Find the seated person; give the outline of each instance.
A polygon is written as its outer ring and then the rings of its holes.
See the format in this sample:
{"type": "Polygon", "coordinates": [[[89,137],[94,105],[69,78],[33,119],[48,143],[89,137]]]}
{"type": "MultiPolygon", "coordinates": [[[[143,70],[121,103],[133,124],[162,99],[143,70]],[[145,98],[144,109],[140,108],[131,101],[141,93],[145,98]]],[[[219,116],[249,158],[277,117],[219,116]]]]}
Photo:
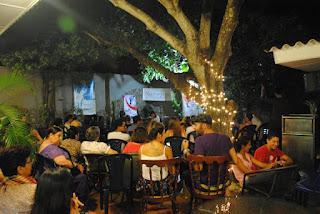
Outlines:
{"type": "Polygon", "coordinates": [[[131,138],[130,142],[127,143],[123,150],[123,153],[138,153],[142,144],[146,143],[148,141],[148,137],[146,129],[142,127],[137,127],[133,133],[131,137],[131,138]]]}
{"type": "Polygon", "coordinates": [[[98,142],[98,141],[100,137],[100,128],[96,126],[90,126],[86,131],[86,137],[87,141],[83,141],[81,145],[81,153],[84,154],[116,154],[118,153],[109,147],[106,143],[102,142],[98,142]]]}
{"type": "MultiPolygon", "coordinates": [[[[248,170],[248,171],[253,170],[254,170],[254,168],[253,164],[258,166],[263,169],[269,169],[273,167],[273,164],[269,163],[270,164],[260,162],[253,157],[252,156],[249,152],[251,145],[250,139],[246,137],[241,137],[236,141],[235,146],[237,152],[237,156],[248,170]]],[[[233,171],[236,178],[241,186],[243,185],[244,173],[244,172],[240,170],[237,166],[233,166],[233,171]]]]}
{"type": "MultiPolygon", "coordinates": [[[[164,160],[173,158],[173,156],[171,148],[164,145],[165,133],[165,128],[163,124],[161,123],[155,122],[151,128],[150,130],[149,137],[149,142],[141,146],[139,153],[141,161],[142,160],[164,160]]],[[[154,166],[152,168],[151,166],[152,174],[152,181],[156,181],[161,179],[160,171],[160,167],[154,166]]],[[[142,175],[144,179],[149,180],[150,180],[149,168],[143,165],[142,168],[142,175]]],[[[162,172],[162,177],[163,179],[167,177],[168,175],[168,169],[163,167],[162,172]]]]}
{"type": "Polygon", "coordinates": [[[80,213],[79,206],[83,206],[83,205],[76,196],[72,188],[73,184],[73,180],[72,176],[68,170],[64,168],[58,168],[54,169],[46,170],[39,179],[35,195],[34,204],[32,208],[32,214],[57,213],[66,213],[75,214],[80,213]]]}
{"type": "Polygon", "coordinates": [[[141,127],[143,127],[143,121],[139,115],[137,115],[132,118],[133,120],[133,124],[129,127],[128,128],[129,135],[130,134],[134,132],[136,128],[141,127]]]}
{"type": "Polygon", "coordinates": [[[80,133],[79,128],[72,126],[71,125],[66,134],[66,136],[67,138],[62,141],[60,147],[64,148],[65,149],[69,152],[71,156],[71,161],[72,159],[73,163],[78,163],[78,160],[81,154],[80,150],[81,144],[80,140],[79,142],[80,133]]]}
{"type": "MultiPolygon", "coordinates": [[[[202,136],[197,137],[195,143],[195,148],[194,155],[213,156],[227,156],[231,160],[238,166],[240,170],[246,173],[252,171],[243,165],[241,159],[237,155],[232,143],[231,142],[229,137],[223,134],[218,133],[214,132],[212,125],[212,117],[207,114],[200,114],[195,119],[195,125],[196,131],[202,136]]],[[[218,180],[217,170],[213,169],[212,170],[211,178],[215,178],[211,180],[211,184],[215,185],[219,179],[218,180]]],[[[208,169],[202,171],[201,176],[201,183],[207,183],[208,175],[207,173],[208,169]]],[[[224,169],[225,173],[222,173],[220,179],[225,180],[226,176],[225,175],[227,169],[224,169]]],[[[201,171],[203,166],[199,166],[201,171]]]]}
{"type": "Polygon", "coordinates": [[[125,132],[127,132],[127,128],[125,120],[119,119],[118,119],[114,121],[112,125],[112,129],[113,131],[108,133],[107,137],[108,141],[110,139],[118,139],[126,141],[129,141],[130,139],[130,135],[125,132]]]}
{"type": "Polygon", "coordinates": [[[34,196],[36,188],[36,181],[30,176],[32,169],[32,161],[30,157],[31,149],[27,147],[21,146],[13,146],[9,148],[2,148],[0,151],[0,167],[5,177],[3,181],[0,185],[0,213],[30,213],[34,200],[34,196]]]}
{"type": "MultiPolygon", "coordinates": [[[[281,151],[278,147],[279,143],[279,138],[276,134],[275,132],[269,131],[267,138],[267,143],[256,150],[254,154],[254,158],[260,162],[269,164],[272,163],[276,163],[281,166],[285,166],[293,164],[293,160],[287,155],[281,151]]],[[[259,166],[256,167],[259,168],[259,166]]]]}
{"type": "Polygon", "coordinates": [[[89,191],[87,181],[86,175],[82,174],[84,170],[84,168],[81,164],[73,163],[70,158],[68,153],[59,147],[63,133],[61,127],[54,126],[48,129],[48,134],[47,136],[41,145],[39,149],[39,154],[47,158],[52,160],[59,166],[65,167],[71,169],[76,172],[77,171],[79,172],[74,174],[73,181],[75,185],[75,191],[77,195],[81,200],[81,201],[86,202],[88,198],[89,191]]]}

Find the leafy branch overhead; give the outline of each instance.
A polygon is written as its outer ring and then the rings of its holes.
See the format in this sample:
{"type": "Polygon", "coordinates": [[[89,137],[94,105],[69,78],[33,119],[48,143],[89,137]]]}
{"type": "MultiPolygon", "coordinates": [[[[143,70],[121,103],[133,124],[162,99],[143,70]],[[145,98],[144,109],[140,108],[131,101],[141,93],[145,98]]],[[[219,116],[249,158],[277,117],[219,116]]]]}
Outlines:
{"type": "Polygon", "coordinates": [[[173,18],[184,35],[183,40],[169,31],[155,19],[138,7],[126,0],[109,0],[116,7],[120,8],[143,23],[149,31],[153,32],[175,49],[187,59],[197,81],[203,86],[208,86],[208,79],[213,79],[214,72],[215,73],[223,74],[224,69],[231,54],[231,41],[233,33],[237,25],[237,22],[242,0],[229,0],[226,6],[225,11],[215,47],[211,47],[212,42],[211,41],[211,20],[213,4],[206,0],[202,1],[203,6],[200,21],[200,26],[198,30],[192,23],[192,22],[184,12],[180,5],[180,1],[162,0],[157,1],[165,8],[167,13],[173,18]],[[213,65],[213,69],[207,71],[205,70],[204,59],[208,59],[213,65]],[[212,55],[209,50],[214,50],[212,55]]]}

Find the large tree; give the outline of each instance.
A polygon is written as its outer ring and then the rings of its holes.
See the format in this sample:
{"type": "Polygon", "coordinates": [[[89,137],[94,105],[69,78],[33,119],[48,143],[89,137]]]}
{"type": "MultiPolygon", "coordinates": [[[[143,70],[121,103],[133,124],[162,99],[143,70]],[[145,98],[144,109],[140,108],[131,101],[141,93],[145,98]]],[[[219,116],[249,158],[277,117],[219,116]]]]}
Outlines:
{"type": "Polygon", "coordinates": [[[228,133],[231,119],[234,113],[234,105],[230,105],[226,100],[223,88],[224,72],[228,60],[232,53],[231,46],[232,36],[238,23],[238,17],[243,0],[228,0],[225,6],[225,10],[217,37],[213,39],[212,26],[217,23],[212,23],[213,9],[214,1],[208,0],[203,0],[201,5],[202,9],[199,17],[199,21],[196,28],[193,19],[184,12],[182,4],[179,0],[158,0],[158,3],[164,8],[167,13],[177,24],[178,30],[173,31],[161,24],[159,19],[154,18],[142,9],[142,5],[134,4],[126,0],[109,0],[114,6],[123,10],[144,24],[147,29],[158,36],[176,50],[188,60],[191,72],[180,74],[176,74],[167,69],[151,59],[131,43],[127,42],[115,43],[107,38],[98,35],[94,33],[87,33],[101,45],[118,47],[129,52],[143,64],[154,68],[165,76],[172,83],[174,87],[201,104],[209,114],[213,115],[217,131],[228,133]],[[187,80],[194,80],[198,85],[198,87],[192,87],[187,80]],[[181,33],[171,33],[177,31],[181,33]]]}

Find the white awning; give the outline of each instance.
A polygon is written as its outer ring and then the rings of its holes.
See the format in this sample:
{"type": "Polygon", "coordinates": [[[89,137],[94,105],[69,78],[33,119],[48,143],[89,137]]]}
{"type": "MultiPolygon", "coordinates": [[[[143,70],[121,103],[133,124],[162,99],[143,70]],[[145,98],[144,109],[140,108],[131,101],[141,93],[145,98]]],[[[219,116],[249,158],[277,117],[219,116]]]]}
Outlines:
{"type": "Polygon", "coordinates": [[[320,71],[320,42],[316,41],[315,39],[311,39],[305,44],[299,41],[293,46],[286,44],[279,49],[276,47],[272,47],[268,52],[273,52],[275,64],[279,64],[288,67],[304,71],[320,71]]]}
{"type": "Polygon", "coordinates": [[[37,3],[41,0],[0,0],[0,35],[2,34],[13,24],[22,16],[28,11],[37,3]]]}

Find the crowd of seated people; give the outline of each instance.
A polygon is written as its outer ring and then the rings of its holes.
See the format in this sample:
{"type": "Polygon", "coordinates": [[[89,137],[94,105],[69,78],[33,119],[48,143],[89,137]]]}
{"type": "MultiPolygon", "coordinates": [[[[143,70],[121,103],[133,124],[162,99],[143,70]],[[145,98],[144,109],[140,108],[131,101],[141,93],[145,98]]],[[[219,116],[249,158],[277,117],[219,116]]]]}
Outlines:
{"type": "MultiPolygon", "coordinates": [[[[249,154],[251,140],[243,136],[234,145],[228,136],[218,133],[213,129],[211,116],[202,114],[196,117],[182,120],[178,118],[170,119],[167,130],[164,125],[153,118],[149,119],[144,126],[140,120],[136,120],[135,127],[131,127],[131,136],[128,132],[125,120],[120,118],[114,121],[112,132],[102,134],[98,126],[91,126],[86,130],[85,138],[82,142],[79,138],[79,127],[80,121],[73,127],[72,122],[76,118],[71,118],[64,124],[67,128],[64,136],[62,127],[54,126],[50,127],[38,150],[38,154],[53,161],[59,167],[64,168],[47,171],[39,177],[37,191],[35,179],[30,178],[31,168],[30,150],[23,148],[2,149],[0,153],[0,168],[3,175],[0,174],[1,189],[0,196],[0,209],[27,209],[33,213],[41,213],[42,208],[52,206],[41,200],[46,191],[55,192],[47,197],[57,201],[62,190],[66,193],[65,203],[57,202],[61,208],[61,213],[76,212],[81,202],[86,205],[90,191],[85,166],[81,160],[82,156],[90,154],[104,155],[119,154],[107,142],[99,142],[101,135],[107,135],[107,139],[119,139],[127,142],[125,146],[120,152],[130,154],[139,154],[140,160],[166,160],[174,158],[172,148],[164,143],[166,138],[174,136],[187,137],[186,133],[197,132],[194,136],[194,151],[190,150],[191,140],[183,140],[181,146],[182,158],[191,154],[203,156],[226,156],[234,165],[233,170],[238,181],[242,186],[244,173],[271,168],[278,165],[285,166],[293,163],[292,159],[277,148],[279,139],[270,133],[267,140],[267,144],[256,150],[254,156],[249,154]],[[67,182],[55,185],[61,185],[61,191],[50,189],[49,185],[53,178],[57,181],[65,180],[67,182]],[[5,203],[13,197],[16,203],[25,203],[12,207],[13,203],[5,203]],[[18,196],[18,192],[27,192],[18,196]],[[33,198],[36,190],[36,198],[33,198]],[[20,200],[21,196],[26,198],[20,200]]],[[[170,173],[170,169],[152,166],[152,180],[159,180],[166,177],[170,173]],[[159,175],[162,170],[162,176],[159,175]]],[[[142,177],[147,180],[151,178],[149,169],[142,165],[142,177]]],[[[205,167],[200,177],[205,183],[208,175],[205,167]]],[[[191,181],[185,178],[187,183],[191,181]]]]}

